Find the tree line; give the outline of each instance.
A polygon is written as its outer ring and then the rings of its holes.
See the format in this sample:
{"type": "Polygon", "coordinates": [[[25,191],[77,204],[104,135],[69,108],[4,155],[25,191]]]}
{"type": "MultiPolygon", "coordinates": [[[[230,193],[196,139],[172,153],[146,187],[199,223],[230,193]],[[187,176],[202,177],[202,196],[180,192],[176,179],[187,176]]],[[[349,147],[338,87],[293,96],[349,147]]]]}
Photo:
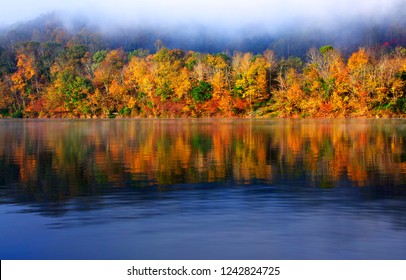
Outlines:
{"type": "Polygon", "coordinates": [[[31,41],[16,44],[11,51],[0,47],[0,117],[39,117],[43,118],[62,117],[84,118],[107,117],[279,117],[383,117],[404,116],[406,112],[406,48],[385,46],[370,48],[362,48],[350,54],[344,54],[331,46],[309,50],[305,59],[295,57],[278,58],[271,49],[258,54],[248,52],[220,53],[216,54],[165,48],[160,41],[155,42],[157,50],[154,54],[145,48],[127,52],[121,48],[96,50],[86,45],[71,41],[64,43],[31,41]]]}

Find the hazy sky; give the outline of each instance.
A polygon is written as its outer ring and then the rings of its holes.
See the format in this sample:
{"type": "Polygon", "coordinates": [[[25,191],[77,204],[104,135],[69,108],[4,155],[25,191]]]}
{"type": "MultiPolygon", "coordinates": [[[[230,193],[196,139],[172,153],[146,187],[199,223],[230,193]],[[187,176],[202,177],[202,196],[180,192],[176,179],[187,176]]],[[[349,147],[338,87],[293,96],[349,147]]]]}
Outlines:
{"type": "Polygon", "coordinates": [[[357,17],[364,17],[375,18],[385,13],[396,4],[406,0],[247,0],[243,1],[235,0],[119,0],[72,0],[68,1],[52,0],[14,0],[10,1],[3,1],[1,11],[0,24],[11,24],[32,19],[38,16],[55,10],[68,12],[74,14],[80,12],[92,19],[97,20],[106,25],[113,23],[122,24],[150,22],[154,23],[173,24],[193,22],[200,24],[215,26],[219,24],[229,26],[241,26],[252,24],[259,24],[278,25],[305,19],[314,23],[320,22],[328,24],[334,21],[357,17]]]}

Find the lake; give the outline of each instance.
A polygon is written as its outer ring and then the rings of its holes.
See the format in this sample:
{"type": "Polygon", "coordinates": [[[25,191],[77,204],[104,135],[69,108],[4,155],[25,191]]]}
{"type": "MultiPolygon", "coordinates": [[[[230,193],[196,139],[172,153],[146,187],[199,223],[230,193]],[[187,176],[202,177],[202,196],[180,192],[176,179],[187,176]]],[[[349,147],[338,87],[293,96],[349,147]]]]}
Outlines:
{"type": "Polygon", "coordinates": [[[156,120],[141,119],[89,120],[0,120],[0,259],[258,259],[406,259],[406,120],[353,119],[349,120],[276,120],[226,119],[156,120]]]}

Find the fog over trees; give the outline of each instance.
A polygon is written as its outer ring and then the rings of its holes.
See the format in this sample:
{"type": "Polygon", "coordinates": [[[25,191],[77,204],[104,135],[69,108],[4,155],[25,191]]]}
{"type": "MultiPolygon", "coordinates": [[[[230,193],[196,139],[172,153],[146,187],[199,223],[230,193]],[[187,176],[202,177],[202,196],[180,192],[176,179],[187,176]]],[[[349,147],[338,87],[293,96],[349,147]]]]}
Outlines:
{"type": "Polygon", "coordinates": [[[226,1],[215,3],[210,1],[197,12],[198,2],[181,10],[177,1],[178,6],[169,7],[167,2],[156,8],[140,0],[135,19],[130,16],[136,7],[132,3],[127,10],[115,9],[108,13],[106,3],[102,2],[92,12],[85,10],[80,12],[58,11],[47,13],[28,21],[3,25],[0,30],[0,116],[5,117],[147,117],[267,116],[284,117],[327,116],[339,117],[356,116],[403,116],[406,112],[405,86],[406,82],[406,16],[401,1],[392,1],[382,4],[377,1],[359,1],[350,9],[349,0],[342,3],[310,1],[306,5],[294,0],[272,9],[266,1],[255,0],[252,5],[240,5],[226,1]]]}
{"type": "Polygon", "coordinates": [[[275,1],[255,0],[247,2],[223,0],[219,1],[210,0],[204,1],[195,0],[186,2],[182,0],[163,1],[153,0],[127,1],[123,0],[109,1],[101,1],[83,0],[79,3],[72,1],[68,4],[42,0],[34,4],[28,1],[20,0],[5,5],[3,10],[5,23],[0,22],[1,46],[12,45],[18,42],[33,41],[41,42],[71,40],[73,36],[98,49],[109,48],[122,48],[126,51],[142,48],[156,51],[155,42],[159,39],[168,49],[176,48],[203,52],[244,51],[260,53],[267,49],[273,49],[280,57],[297,56],[304,57],[308,49],[330,44],[341,50],[355,51],[360,46],[370,46],[384,44],[405,45],[406,21],[405,0],[377,1],[379,0],[341,1],[328,1],[310,0],[305,2],[297,0],[275,1]],[[16,12],[22,5],[25,7],[24,11],[16,12]]]}

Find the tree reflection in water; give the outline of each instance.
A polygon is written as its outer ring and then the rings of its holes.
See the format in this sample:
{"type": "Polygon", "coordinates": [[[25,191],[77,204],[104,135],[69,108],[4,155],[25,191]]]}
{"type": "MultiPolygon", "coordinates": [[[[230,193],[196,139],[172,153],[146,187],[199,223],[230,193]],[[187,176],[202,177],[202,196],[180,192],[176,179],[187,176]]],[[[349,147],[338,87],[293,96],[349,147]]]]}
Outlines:
{"type": "Polygon", "coordinates": [[[285,183],[325,188],[331,188],[343,186],[376,187],[401,195],[405,195],[406,177],[406,121],[400,120],[249,120],[236,119],[167,120],[125,120],[4,120],[0,122],[0,185],[18,190],[20,197],[37,201],[58,201],[78,196],[98,194],[114,188],[134,188],[157,187],[162,190],[173,184],[192,184],[223,183],[239,185],[285,183]]]}

